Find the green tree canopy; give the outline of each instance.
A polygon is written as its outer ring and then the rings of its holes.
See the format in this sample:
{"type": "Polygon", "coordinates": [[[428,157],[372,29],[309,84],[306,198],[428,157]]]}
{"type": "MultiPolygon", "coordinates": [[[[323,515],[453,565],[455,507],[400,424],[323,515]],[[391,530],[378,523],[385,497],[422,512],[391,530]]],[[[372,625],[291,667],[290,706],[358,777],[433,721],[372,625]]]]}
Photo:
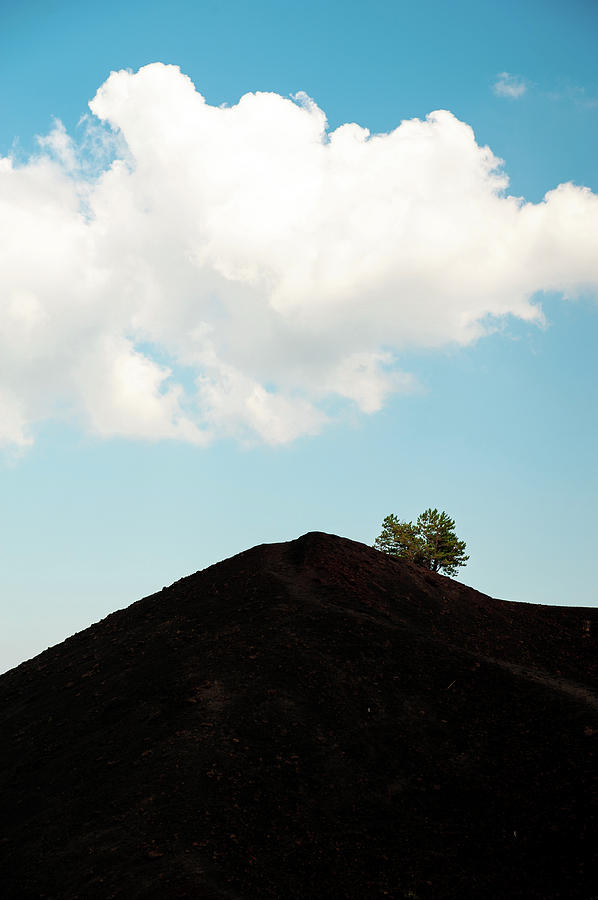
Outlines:
{"type": "Polygon", "coordinates": [[[455,530],[455,521],[444,512],[429,508],[419,515],[416,523],[400,521],[395,514],[387,515],[382,524],[382,531],[376,539],[374,546],[389,555],[409,560],[430,570],[452,575],[456,574],[459,567],[464,566],[469,558],[465,553],[466,543],[458,539],[455,530]]]}

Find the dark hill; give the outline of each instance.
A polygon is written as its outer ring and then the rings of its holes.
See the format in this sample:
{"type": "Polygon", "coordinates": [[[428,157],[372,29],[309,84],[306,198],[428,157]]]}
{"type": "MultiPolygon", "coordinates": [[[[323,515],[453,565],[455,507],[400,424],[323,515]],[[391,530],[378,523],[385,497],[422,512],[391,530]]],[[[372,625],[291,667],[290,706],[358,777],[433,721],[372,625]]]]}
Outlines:
{"type": "Polygon", "coordinates": [[[114,614],[1,677],[0,878],[2,898],[107,899],[112,898],[403,898],[596,898],[596,812],[592,796],[598,728],[596,645],[598,609],[543,607],[495,600],[451,580],[387,557],[363,544],[312,532],[290,543],[259,546],[189,577],[114,614]]]}

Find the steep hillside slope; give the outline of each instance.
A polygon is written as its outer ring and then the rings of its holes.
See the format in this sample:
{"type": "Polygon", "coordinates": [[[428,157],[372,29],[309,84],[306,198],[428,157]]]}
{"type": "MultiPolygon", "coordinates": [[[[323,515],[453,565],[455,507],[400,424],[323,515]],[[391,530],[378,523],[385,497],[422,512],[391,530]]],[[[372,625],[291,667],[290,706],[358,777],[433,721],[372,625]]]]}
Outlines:
{"type": "Polygon", "coordinates": [[[598,715],[596,652],[598,610],[531,606],[492,599],[449,579],[388,558],[363,544],[312,532],[290,543],[259,546],[186,578],[110,617],[0,677],[0,881],[4,898],[277,898],[597,898],[595,776],[598,715]]]}

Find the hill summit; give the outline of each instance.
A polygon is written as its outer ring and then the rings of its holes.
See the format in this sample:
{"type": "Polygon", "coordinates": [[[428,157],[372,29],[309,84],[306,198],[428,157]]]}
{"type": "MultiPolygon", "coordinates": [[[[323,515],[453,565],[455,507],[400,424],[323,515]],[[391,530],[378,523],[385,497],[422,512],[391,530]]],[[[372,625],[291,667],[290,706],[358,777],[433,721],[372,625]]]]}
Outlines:
{"type": "Polygon", "coordinates": [[[598,610],[517,604],[494,599],[456,582],[347,539],[315,532],[291,542],[258,546],[188,577],[116,613],[0,677],[0,879],[3,898],[62,900],[121,898],[413,898],[596,898],[596,811],[592,803],[598,721],[596,642],[598,610]]]}

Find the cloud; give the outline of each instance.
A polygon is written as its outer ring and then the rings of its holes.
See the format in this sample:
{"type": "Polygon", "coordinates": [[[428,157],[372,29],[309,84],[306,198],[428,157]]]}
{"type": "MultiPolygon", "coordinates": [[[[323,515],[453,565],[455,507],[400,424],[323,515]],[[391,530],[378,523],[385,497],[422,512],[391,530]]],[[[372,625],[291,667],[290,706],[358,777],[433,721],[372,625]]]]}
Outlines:
{"type": "Polygon", "coordinates": [[[572,84],[567,84],[556,90],[546,91],[544,94],[549,100],[557,102],[565,102],[569,104],[573,103],[578,108],[582,110],[593,110],[598,108],[598,97],[589,94],[586,87],[572,84]]]}
{"type": "Polygon", "coordinates": [[[393,392],[413,390],[414,380],[399,368],[402,350],[471,343],[508,315],[531,322],[543,319],[533,295],[548,289],[570,295],[598,287],[598,197],[585,188],[562,184],[535,205],[507,195],[508,181],[491,149],[477,145],[472,129],[445,110],[404,122],[387,134],[373,134],[351,122],[330,132],[323,111],[303,93],[288,99],[273,93],[246,94],[232,107],[211,107],[177,67],[153,63],[136,72],[114,72],[96,93],[81,141],[71,138],[59,122],[40,143],[38,154],[22,164],[0,158],[0,443],[27,447],[40,421],[66,418],[103,437],[183,440],[202,446],[221,436],[277,444],[316,433],[348,407],[375,414],[393,392]]]}
{"type": "Polygon", "coordinates": [[[493,86],[493,90],[496,95],[502,97],[506,97],[512,99],[517,99],[523,95],[527,90],[528,85],[525,79],[518,75],[511,74],[507,72],[502,72],[497,77],[497,79],[493,86]]]}

